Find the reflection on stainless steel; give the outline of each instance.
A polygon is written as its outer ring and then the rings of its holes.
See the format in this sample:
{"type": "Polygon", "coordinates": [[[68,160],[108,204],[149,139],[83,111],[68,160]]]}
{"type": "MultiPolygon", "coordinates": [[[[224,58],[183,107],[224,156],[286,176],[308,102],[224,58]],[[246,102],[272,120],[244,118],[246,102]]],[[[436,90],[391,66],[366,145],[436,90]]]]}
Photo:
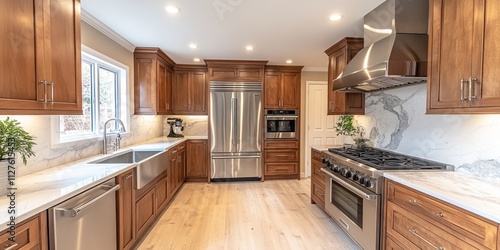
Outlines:
{"type": "Polygon", "coordinates": [[[429,3],[425,1],[401,0],[388,0],[365,16],[364,33],[365,48],[358,53],[348,64],[338,78],[333,81],[334,90],[350,92],[368,92],[397,87],[426,81],[427,73],[428,40],[427,36],[429,3]]]}
{"type": "Polygon", "coordinates": [[[115,184],[114,179],[111,179],[62,203],[57,205],[53,208],[49,209],[49,223],[50,249],[95,249],[112,250],[116,249],[116,210],[115,203],[116,191],[120,186],[115,184]]]}
{"type": "Polygon", "coordinates": [[[261,179],[261,128],[262,124],[261,115],[262,83],[258,82],[210,82],[210,125],[211,129],[210,133],[211,145],[211,179],[250,178],[261,179]]]}

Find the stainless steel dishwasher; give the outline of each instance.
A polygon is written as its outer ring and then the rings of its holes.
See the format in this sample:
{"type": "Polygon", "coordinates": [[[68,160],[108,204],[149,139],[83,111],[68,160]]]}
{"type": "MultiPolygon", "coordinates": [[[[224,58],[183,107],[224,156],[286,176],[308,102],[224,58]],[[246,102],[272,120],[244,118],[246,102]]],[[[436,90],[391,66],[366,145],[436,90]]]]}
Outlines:
{"type": "Polygon", "coordinates": [[[65,250],[69,249],[80,250],[92,249],[107,250],[113,250],[117,249],[116,228],[116,192],[120,187],[120,185],[115,185],[115,180],[111,179],[102,183],[59,204],[49,210],[49,229],[50,239],[49,244],[51,250],[65,250]]]}

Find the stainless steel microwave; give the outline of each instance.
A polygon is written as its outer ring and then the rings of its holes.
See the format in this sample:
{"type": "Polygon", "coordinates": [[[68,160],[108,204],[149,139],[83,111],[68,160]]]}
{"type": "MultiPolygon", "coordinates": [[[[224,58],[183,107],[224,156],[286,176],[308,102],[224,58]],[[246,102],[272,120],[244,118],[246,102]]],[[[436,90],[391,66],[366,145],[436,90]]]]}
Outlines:
{"type": "Polygon", "coordinates": [[[297,139],[298,133],[298,110],[265,110],[265,139],[297,139]]]}

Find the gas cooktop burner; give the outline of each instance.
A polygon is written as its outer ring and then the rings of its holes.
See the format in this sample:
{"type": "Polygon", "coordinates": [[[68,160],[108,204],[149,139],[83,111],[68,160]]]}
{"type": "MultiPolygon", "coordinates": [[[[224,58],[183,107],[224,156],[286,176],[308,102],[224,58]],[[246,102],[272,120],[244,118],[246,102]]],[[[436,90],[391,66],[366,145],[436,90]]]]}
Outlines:
{"type": "Polygon", "coordinates": [[[446,165],[413,157],[392,152],[369,147],[362,148],[362,149],[344,147],[342,148],[329,148],[329,152],[351,159],[377,169],[382,170],[423,169],[443,169],[446,165]]]}

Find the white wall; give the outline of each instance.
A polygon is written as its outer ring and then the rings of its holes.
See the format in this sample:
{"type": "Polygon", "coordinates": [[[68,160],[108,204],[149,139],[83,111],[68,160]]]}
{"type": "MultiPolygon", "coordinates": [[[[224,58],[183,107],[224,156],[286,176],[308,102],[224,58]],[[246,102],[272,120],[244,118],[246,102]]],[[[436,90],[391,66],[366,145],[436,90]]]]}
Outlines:
{"type": "Polygon", "coordinates": [[[380,147],[454,165],[458,171],[466,172],[493,179],[500,180],[500,115],[426,115],[426,83],[412,86],[404,87],[386,91],[372,93],[366,96],[366,116],[355,116],[359,123],[364,126],[367,134],[376,147],[380,147]]]}

